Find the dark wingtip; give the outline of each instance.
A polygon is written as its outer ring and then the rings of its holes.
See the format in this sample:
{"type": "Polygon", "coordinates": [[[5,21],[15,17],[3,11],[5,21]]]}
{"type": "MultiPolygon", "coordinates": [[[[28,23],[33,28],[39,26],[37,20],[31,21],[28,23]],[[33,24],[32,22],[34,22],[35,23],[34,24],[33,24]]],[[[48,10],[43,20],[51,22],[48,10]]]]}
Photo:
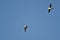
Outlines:
{"type": "Polygon", "coordinates": [[[25,32],[26,32],[25,28],[24,31],[25,32]]]}

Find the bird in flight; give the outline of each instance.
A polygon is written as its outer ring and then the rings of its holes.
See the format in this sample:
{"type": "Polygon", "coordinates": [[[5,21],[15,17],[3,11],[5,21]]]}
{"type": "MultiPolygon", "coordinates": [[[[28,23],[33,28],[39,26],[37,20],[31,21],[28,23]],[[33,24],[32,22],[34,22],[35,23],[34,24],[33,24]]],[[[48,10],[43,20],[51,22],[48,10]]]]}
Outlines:
{"type": "Polygon", "coordinates": [[[51,2],[48,8],[48,12],[49,14],[52,8],[53,10],[52,5],[52,4],[51,2]]]}
{"type": "Polygon", "coordinates": [[[26,24],[24,27],[24,28],[25,33],[28,27],[26,24]]]}

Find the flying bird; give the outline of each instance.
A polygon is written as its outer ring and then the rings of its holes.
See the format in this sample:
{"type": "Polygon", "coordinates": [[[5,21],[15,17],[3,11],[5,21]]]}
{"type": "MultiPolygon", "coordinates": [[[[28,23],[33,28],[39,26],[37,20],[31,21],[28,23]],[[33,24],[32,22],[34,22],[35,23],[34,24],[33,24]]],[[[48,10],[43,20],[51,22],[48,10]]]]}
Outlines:
{"type": "Polygon", "coordinates": [[[49,14],[52,8],[53,10],[52,5],[52,4],[51,2],[48,8],[48,12],[49,14]]]}
{"type": "Polygon", "coordinates": [[[26,24],[24,27],[24,28],[25,33],[28,27],[26,24]]]}

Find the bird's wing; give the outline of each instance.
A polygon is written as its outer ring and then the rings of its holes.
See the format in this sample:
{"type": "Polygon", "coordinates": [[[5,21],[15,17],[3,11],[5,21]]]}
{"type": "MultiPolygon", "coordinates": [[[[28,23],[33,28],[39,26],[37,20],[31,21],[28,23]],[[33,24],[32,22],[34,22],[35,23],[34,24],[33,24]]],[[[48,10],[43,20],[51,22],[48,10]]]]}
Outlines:
{"type": "Polygon", "coordinates": [[[26,27],[24,27],[24,31],[26,32],[26,27]]]}
{"type": "Polygon", "coordinates": [[[49,7],[51,8],[52,7],[52,3],[50,3],[49,7]]]}
{"type": "Polygon", "coordinates": [[[51,9],[48,9],[48,13],[50,13],[51,9]]]}

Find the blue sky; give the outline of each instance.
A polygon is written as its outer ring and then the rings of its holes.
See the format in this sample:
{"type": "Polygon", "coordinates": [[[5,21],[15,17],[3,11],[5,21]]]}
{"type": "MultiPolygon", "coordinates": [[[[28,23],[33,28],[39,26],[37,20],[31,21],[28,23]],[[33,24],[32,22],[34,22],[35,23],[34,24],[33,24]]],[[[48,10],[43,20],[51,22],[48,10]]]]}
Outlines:
{"type": "Polygon", "coordinates": [[[60,40],[60,4],[59,6],[60,1],[58,0],[0,0],[0,40],[60,40]],[[52,3],[53,5],[54,10],[51,10],[50,14],[49,14],[47,9],[49,4],[52,3]],[[29,26],[27,32],[24,32],[23,26],[27,24],[29,26]]]}

